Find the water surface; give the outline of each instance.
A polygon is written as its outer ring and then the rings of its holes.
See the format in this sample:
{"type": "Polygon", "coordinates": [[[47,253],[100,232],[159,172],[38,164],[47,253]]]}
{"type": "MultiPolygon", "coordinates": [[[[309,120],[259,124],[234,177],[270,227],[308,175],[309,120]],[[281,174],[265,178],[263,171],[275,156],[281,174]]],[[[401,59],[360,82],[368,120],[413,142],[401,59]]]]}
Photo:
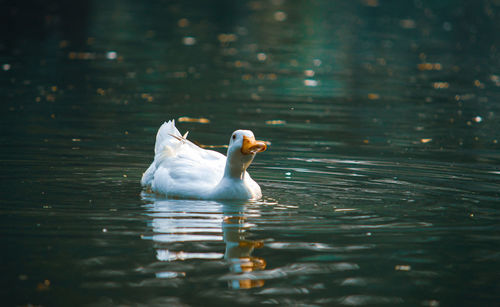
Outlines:
{"type": "Polygon", "coordinates": [[[64,2],[9,4],[0,47],[1,72],[0,172],[1,184],[2,296],[5,306],[130,305],[256,305],[267,304],[328,306],[334,305],[485,306],[498,304],[500,256],[499,216],[500,166],[499,135],[500,62],[498,52],[499,6],[496,1],[430,3],[426,1],[364,1],[219,1],[213,2],[151,1],[84,1],[69,5],[64,2]],[[269,150],[257,156],[249,171],[264,191],[260,201],[236,202],[170,200],[141,191],[140,177],[153,158],[154,134],[163,121],[175,118],[182,133],[188,130],[190,139],[204,145],[226,145],[233,129],[252,129],[258,139],[270,141],[269,150]],[[199,122],[181,122],[184,116],[203,120],[199,122]]]}

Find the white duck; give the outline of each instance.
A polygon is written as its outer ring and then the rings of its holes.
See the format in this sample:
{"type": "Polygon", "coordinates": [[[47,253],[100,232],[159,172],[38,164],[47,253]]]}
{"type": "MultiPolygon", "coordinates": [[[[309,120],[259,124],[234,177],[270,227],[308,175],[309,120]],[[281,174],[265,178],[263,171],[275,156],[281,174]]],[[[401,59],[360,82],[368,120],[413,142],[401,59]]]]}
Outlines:
{"type": "Polygon", "coordinates": [[[246,170],[254,159],[256,153],[266,150],[266,144],[261,141],[256,141],[252,132],[248,130],[236,130],[231,136],[227,153],[227,157],[215,151],[203,149],[186,139],[187,133],[183,136],[178,131],[173,120],[164,123],[159,129],[156,138],[154,160],[142,177],[141,184],[154,192],[177,198],[204,199],[258,199],[262,196],[260,187],[250,176],[246,170]]]}

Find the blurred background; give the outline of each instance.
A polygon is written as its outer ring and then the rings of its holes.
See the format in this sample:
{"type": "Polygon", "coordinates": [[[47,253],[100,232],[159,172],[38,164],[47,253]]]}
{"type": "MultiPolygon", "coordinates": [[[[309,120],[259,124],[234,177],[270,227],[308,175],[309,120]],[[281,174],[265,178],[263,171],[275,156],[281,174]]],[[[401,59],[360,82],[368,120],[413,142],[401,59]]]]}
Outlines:
{"type": "MultiPolygon", "coordinates": [[[[221,124],[202,128],[227,130],[225,125],[277,125],[287,122],[290,132],[303,126],[316,127],[320,133],[339,134],[340,142],[349,142],[349,148],[368,142],[385,148],[404,144],[411,148],[414,140],[431,139],[445,150],[459,150],[464,143],[469,147],[493,147],[496,136],[488,131],[495,131],[494,108],[499,86],[497,0],[474,3],[403,1],[397,3],[382,1],[274,1],[216,1],[212,2],[152,1],[141,3],[134,1],[109,1],[105,3],[52,1],[4,2],[1,50],[4,114],[22,119],[18,121],[25,128],[46,119],[49,126],[60,125],[76,114],[90,126],[99,125],[105,130],[111,126],[143,130],[146,125],[158,126],[161,121],[186,115],[216,120],[221,124]]],[[[10,125],[6,130],[24,128],[10,125]]]]}
{"type": "Polygon", "coordinates": [[[500,291],[496,275],[499,265],[500,111],[500,0],[463,1],[301,0],[209,1],[50,1],[25,1],[0,1],[2,25],[0,29],[0,115],[1,241],[4,246],[1,290],[8,305],[121,305],[279,304],[342,305],[495,305],[500,291]],[[258,155],[249,172],[262,186],[264,199],[259,203],[232,204],[177,202],[141,196],[140,177],[153,158],[154,137],[160,124],[174,118],[181,133],[190,130],[189,139],[203,145],[226,145],[233,129],[252,129],[257,138],[271,142],[268,151],[258,155]]]}

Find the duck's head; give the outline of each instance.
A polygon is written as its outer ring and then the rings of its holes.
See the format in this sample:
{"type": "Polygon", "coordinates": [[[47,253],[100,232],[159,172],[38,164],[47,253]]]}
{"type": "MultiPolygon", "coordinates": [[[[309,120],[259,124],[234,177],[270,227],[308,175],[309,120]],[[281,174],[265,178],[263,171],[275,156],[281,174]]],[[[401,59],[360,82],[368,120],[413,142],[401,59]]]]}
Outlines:
{"type": "Polygon", "coordinates": [[[236,130],[231,136],[228,149],[227,156],[226,173],[232,177],[234,177],[242,179],[246,170],[253,160],[256,153],[265,151],[267,147],[265,142],[256,140],[252,131],[248,130],[236,130]]]}

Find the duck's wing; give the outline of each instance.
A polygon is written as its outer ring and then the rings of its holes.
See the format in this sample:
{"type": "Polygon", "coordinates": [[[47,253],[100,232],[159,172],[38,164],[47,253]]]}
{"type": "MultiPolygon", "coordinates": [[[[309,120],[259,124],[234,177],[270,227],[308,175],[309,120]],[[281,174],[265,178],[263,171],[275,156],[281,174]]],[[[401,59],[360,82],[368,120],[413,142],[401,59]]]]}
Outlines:
{"type": "MultiPolygon", "coordinates": [[[[194,153],[189,149],[185,151],[181,149],[176,155],[172,156],[167,154],[159,159],[152,183],[152,190],[170,196],[174,196],[186,198],[204,198],[219,183],[223,176],[225,163],[225,159],[211,159],[201,158],[194,153]]],[[[188,147],[184,145],[181,147],[188,147]]]]}
{"type": "Polygon", "coordinates": [[[184,142],[175,148],[167,146],[156,156],[156,170],[153,177],[151,187],[153,191],[173,197],[192,198],[206,198],[223,177],[226,157],[221,154],[202,149],[191,143],[184,142]]]}
{"type": "Polygon", "coordinates": [[[165,149],[170,150],[175,154],[180,153],[192,155],[194,159],[218,159],[225,158],[225,156],[213,150],[205,150],[186,139],[187,133],[183,136],[175,126],[175,120],[171,120],[164,123],[159,129],[157,133],[155,147],[155,158],[164,154],[165,153],[165,149]]]}
{"type": "Polygon", "coordinates": [[[203,149],[183,137],[175,127],[173,121],[169,121],[161,126],[157,134],[155,149],[155,158],[152,164],[144,174],[141,182],[143,186],[151,186],[152,190],[161,193],[173,196],[178,196],[194,198],[203,198],[201,194],[205,190],[211,190],[220,181],[223,175],[226,160],[225,156],[215,151],[203,149]]]}
{"type": "Polygon", "coordinates": [[[159,129],[156,137],[155,150],[155,159],[157,165],[161,164],[166,157],[177,156],[190,160],[197,161],[211,162],[219,160],[224,160],[224,164],[226,157],[216,151],[203,149],[186,139],[187,133],[183,136],[181,134],[175,126],[174,120],[164,123],[159,129]]]}

